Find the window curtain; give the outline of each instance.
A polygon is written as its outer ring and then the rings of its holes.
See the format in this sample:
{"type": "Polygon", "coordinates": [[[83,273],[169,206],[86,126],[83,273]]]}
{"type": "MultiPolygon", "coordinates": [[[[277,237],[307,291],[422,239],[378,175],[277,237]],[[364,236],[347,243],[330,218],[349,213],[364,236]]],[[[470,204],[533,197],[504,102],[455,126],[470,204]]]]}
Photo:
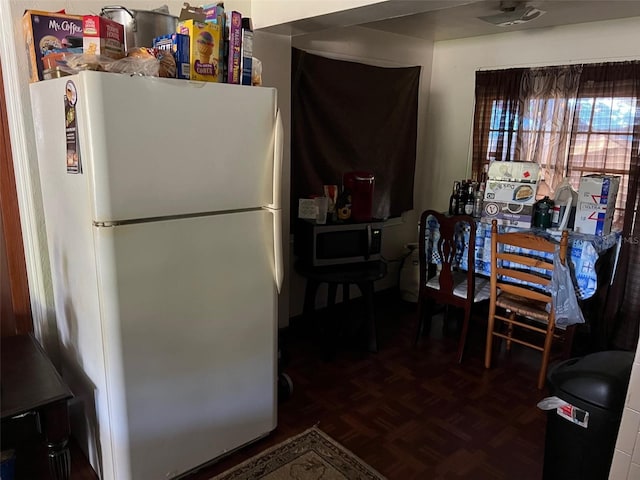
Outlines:
{"type": "Polygon", "coordinates": [[[507,161],[517,160],[514,155],[517,125],[520,107],[519,100],[520,87],[525,69],[508,69],[493,71],[476,71],[475,106],[472,164],[472,171],[474,179],[479,179],[484,165],[496,160],[507,161]]]}
{"type": "Polygon", "coordinates": [[[373,215],[378,218],[396,217],[413,208],[413,195],[417,134],[417,119],[420,67],[384,68],[322,57],[297,49],[292,49],[291,216],[293,222],[297,215],[299,198],[306,198],[312,195],[323,195],[323,184],[341,185],[344,172],[358,170],[371,171],[375,176],[373,215]]]}
{"type": "MultiPolygon", "coordinates": [[[[591,135],[586,135],[575,127],[572,141],[573,161],[581,160],[586,165],[606,165],[609,170],[628,170],[628,185],[622,185],[619,194],[623,196],[622,241],[614,282],[610,290],[605,310],[612,325],[612,348],[635,350],[640,332],[640,223],[638,217],[640,200],[640,61],[584,65],[578,94],[580,98],[598,98],[602,105],[595,105],[591,102],[581,102],[581,108],[588,109],[591,119],[591,135]],[[606,109],[614,97],[628,101],[627,121],[618,123],[606,109]],[[630,146],[622,153],[616,144],[617,138],[624,139],[624,145],[630,144],[626,139],[631,138],[630,146]],[[614,131],[615,135],[597,135],[599,131],[614,131]],[[574,152],[586,152],[583,159],[574,152]],[[623,130],[619,125],[626,123],[630,126],[623,130]],[[598,108],[604,113],[598,119],[598,108]]],[[[576,121],[580,116],[577,111],[576,121]]]]}
{"type": "Polygon", "coordinates": [[[617,207],[614,223],[617,228],[622,228],[625,222],[625,212],[627,208],[627,197],[630,186],[632,164],[634,160],[633,143],[630,139],[635,138],[635,116],[637,112],[638,93],[636,88],[638,63],[632,62],[584,65],[581,77],[577,108],[574,122],[568,166],[575,179],[574,187],[578,186],[577,176],[605,171],[611,174],[622,175],[618,196],[617,207]]]}
{"type": "Polygon", "coordinates": [[[531,69],[523,73],[520,89],[521,117],[516,148],[516,158],[537,163],[541,167],[542,177],[548,186],[553,187],[559,185],[567,172],[566,165],[569,148],[579,82],[582,65],[531,69]]]}

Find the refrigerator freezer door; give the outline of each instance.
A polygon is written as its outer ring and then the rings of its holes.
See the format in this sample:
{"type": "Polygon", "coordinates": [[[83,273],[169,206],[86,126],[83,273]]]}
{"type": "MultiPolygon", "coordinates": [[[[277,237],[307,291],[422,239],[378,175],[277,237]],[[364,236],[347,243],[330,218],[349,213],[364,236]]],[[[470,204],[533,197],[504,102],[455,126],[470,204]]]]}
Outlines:
{"type": "Polygon", "coordinates": [[[276,111],[276,89],[134,76],[85,71],[73,76],[32,84],[31,91],[36,131],[46,137],[47,151],[37,151],[64,169],[66,156],[64,95],[68,82],[72,82],[77,93],[76,104],[81,164],[91,186],[92,214],[94,222],[108,222],[260,207],[273,204],[274,136],[276,111]]]}
{"type": "Polygon", "coordinates": [[[99,391],[99,404],[110,406],[116,479],[154,480],[173,477],[268,433],[276,426],[277,324],[271,213],[267,209],[245,212],[107,227],[95,227],[98,276],[100,284],[108,394],[99,391]]]}
{"type": "Polygon", "coordinates": [[[280,110],[278,110],[276,116],[276,120],[274,132],[274,157],[273,180],[273,188],[272,203],[268,205],[269,208],[278,210],[281,209],[281,187],[284,141],[284,130],[280,110]]]}

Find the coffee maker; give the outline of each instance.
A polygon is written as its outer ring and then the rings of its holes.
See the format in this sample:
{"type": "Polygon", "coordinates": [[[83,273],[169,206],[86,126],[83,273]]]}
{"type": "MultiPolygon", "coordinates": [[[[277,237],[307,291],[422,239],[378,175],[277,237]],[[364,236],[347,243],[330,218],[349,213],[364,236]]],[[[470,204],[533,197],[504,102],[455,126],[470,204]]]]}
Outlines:
{"type": "Polygon", "coordinates": [[[365,171],[354,171],[343,174],[343,184],[344,190],[350,193],[351,197],[351,220],[355,222],[367,222],[372,220],[373,202],[373,194],[375,181],[375,177],[373,173],[365,171]]]}

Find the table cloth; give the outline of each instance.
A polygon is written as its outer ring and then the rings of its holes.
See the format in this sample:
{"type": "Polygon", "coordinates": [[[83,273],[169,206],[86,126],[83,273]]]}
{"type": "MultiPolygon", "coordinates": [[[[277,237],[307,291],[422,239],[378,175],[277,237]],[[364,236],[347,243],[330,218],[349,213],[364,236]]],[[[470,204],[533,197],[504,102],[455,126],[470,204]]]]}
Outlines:
{"type": "MultiPolygon", "coordinates": [[[[598,236],[569,231],[569,254],[571,270],[577,297],[582,300],[592,297],[597,292],[598,280],[595,265],[599,257],[610,248],[616,248],[621,238],[621,232],[613,232],[605,236],[598,236]]],[[[478,221],[476,223],[476,240],[474,248],[475,266],[475,274],[490,276],[491,256],[491,224],[478,221]]],[[[428,221],[430,226],[427,231],[426,248],[434,263],[439,263],[437,252],[432,248],[433,242],[439,240],[439,234],[437,221],[430,217],[428,221]]],[[[559,236],[554,236],[544,230],[538,229],[524,229],[515,227],[499,226],[499,232],[528,231],[534,231],[536,234],[559,240],[559,236]]],[[[464,242],[466,251],[469,241],[468,228],[463,228],[461,223],[459,238],[459,242],[464,242]]],[[[460,268],[464,270],[468,269],[466,252],[459,259],[460,268]]]]}

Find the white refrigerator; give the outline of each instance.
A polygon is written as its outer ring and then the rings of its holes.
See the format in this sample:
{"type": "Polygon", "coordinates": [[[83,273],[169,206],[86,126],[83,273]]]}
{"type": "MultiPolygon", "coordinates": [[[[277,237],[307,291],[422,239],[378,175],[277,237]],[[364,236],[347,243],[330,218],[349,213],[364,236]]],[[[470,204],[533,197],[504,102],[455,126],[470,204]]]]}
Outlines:
{"type": "Polygon", "coordinates": [[[76,75],[35,83],[30,86],[40,180],[63,374],[76,396],[70,407],[72,433],[102,479],[135,480],[174,478],[271,432],[277,423],[277,296],[282,280],[280,191],[282,131],[276,101],[276,89],[154,78],[87,71],[76,75]]]}

